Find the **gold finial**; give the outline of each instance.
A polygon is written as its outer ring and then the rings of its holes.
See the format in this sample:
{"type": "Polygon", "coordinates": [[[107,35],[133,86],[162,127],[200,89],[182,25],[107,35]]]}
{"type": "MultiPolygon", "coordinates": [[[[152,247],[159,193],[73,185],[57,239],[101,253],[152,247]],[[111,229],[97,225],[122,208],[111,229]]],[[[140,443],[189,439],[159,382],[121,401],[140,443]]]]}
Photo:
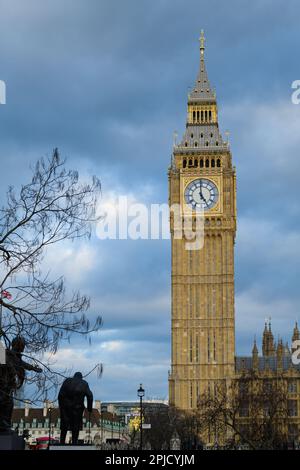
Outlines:
{"type": "Polygon", "coordinates": [[[205,49],[205,44],[204,46],[205,42],[204,31],[202,28],[201,32],[199,40],[200,40],[200,50],[201,54],[203,54],[205,49]]]}

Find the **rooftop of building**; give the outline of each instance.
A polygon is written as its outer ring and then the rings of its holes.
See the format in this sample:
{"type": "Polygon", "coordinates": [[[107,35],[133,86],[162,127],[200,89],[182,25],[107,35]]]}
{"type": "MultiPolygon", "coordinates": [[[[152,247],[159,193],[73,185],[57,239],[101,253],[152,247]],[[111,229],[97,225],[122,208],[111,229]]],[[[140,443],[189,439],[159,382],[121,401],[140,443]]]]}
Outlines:
{"type": "MultiPolygon", "coordinates": [[[[51,422],[56,423],[60,417],[60,413],[59,408],[55,407],[51,408],[51,412],[49,408],[37,408],[31,407],[29,408],[14,408],[12,417],[12,421],[15,423],[23,422],[26,423],[32,423],[35,419],[36,423],[48,420],[49,422],[50,414],[51,413],[51,422]]],[[[102,421],[107,421],[111,422],[118,421],[118,417],[113,414],[109,412],[104,412],[100,413],[99,409],[93,408],[91,415],[86,408],[83,414],[83,420],[91,421],[91,425],[98,425],[102,421]]]]}
{"type": "MultiPolygon", "coordinates": [[[[260,371],[266,370],[268,369],[274,371],[281,370],[285,371],[290,369],[294,369],[300,372],[300,364],[293,364],[291,355],[287,356],[283,356],[280,360],[277,356],[263,357],[258,357],[258,361],[257,368],[260,371]]],[[[254,369],[253,356],[237,356],[235,359],[235,367],[237,372],[240,372],[244,370],[254,369]]]]}

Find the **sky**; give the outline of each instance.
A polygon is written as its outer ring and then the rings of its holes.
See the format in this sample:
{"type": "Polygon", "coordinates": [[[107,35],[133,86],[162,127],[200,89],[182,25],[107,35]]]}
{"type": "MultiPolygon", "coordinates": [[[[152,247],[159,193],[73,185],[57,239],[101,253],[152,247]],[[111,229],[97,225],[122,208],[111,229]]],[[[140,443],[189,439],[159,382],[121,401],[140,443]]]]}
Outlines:
{"type": "MultiPolygon", "coordinates": [[[[295,320],[299,320],[300,234],[299,200],[300,190],[300,105],[292,104],[292,81],[300,79],[299,60],[300,29],[299,24],[300,5],[298,1],[238,0],[156,0],[152,2],[142,0],[0,0],[0,79],[5,81],[7,90],[6,105],[0,105],[0,155],[1,173],[0,202],[4,201],[7,186],[26,183],[30,177],[30,165],[57,147],[71,169],[78,169],[83,178],[96,174],[102,182],[102,203],[122,195],[146,204],[167,202],[168,190],[167,171],[171,156],[174,130],[181,136],[185,127],[187,94],[196,79],[199,63],[199,34],[203,27],[206,38],[206,64],[209,78],[217,93],[221,133],[229,129],[231,150],[237,173],[238,228],[235,249],[236,297],[236,352],[249,355],[255,334],[260,346],[265,319],[271,317],[275,340],[279,333],[286,342],[290,339],[295,320]]],[[[143,383],[148,398],[168,398],[167,376],[170,365],[170,242],[166,240],[99,240],[95,234],[90,241],[62,245],[47,254],[45,262],[52,272],[64,274],[70,288],[79,289],[91,296],[90,315],[102,314],[103,327],[91,344],[75,337],[70,344],[62,344],[56,358],[58,368],[66,366],[86,372],[98,362],[103,362],[104,372],[100,380],[93,376],[88,378],[96,399],[104,400],[134,400],[139,383],[143,383]]]]}

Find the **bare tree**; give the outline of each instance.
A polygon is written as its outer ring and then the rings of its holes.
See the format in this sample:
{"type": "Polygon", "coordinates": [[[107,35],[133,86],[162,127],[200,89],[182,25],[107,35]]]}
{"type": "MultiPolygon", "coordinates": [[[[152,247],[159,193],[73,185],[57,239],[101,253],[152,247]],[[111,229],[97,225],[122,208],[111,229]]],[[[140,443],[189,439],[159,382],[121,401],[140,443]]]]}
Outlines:
{"type": "MultiPolygon", "coordinates": [[[[54,354],[62,340],[69,340],[74,333],[87,337],[101,327],[101,317],[97,316],[91,323],[86,314],[90,304],[89,298],[79,292],[67,293],[64,278],[60,277],[53,279],[50,272],[42,272],[43,260],[48,248],[61,242],[90,237],[93,224],[97,221],[96,210],[97,199],[101,190],[100,182],[95,176],[90,183],[81,183],[77,172],[66,169],[65,162],[60,157],[56,148],[51,157],[40,159],[33,170],[31,182],[20,187],[19,193],[12,187],[8,188],[6,204],[0,210],[0,334],[8,349],[14,337],[20,335],[25,339],[27,355],[34,354],[36,366],[40,361],[43,365],[43,373],[36,379],[40,389],[44,387],[47,380],[55,381],[52,368],[45,358],[47,354],[54,354]]],[[[60,377],[56,382],[62,381],[60,377]]]]}
{"type": "Polygon", "coordinates": [[[259,376],[255,371],[245,371],[239,379],[232,381],[229,386],[224,382],[216,384],[215,388],[199,397],[198,404],[198,415],[201,433],[211,442],[218,445],[222,444],[230,448],[234,448],[242,443],[251,449],[273,449],[281,447],[287,443],[288,416],[289,418],[286,381],[279,375],[267,378],[259,376]]]}
{"type": "Polygon", "coordinates": [[[180,439],[182,449],[195,449],[199,447],[200,443],[198,429],[198,419],[197,414],[177,409],[174,407],[159,406],[155,407],[149,407],[145,406],[144,413],[144,422],[151,424],[151,428],[144,431],[144,439],[151,444],[151,448],[155,450],[161,450],[166,445],[169,450],[170,448],[170,442],[176,431],[180,439]]]}

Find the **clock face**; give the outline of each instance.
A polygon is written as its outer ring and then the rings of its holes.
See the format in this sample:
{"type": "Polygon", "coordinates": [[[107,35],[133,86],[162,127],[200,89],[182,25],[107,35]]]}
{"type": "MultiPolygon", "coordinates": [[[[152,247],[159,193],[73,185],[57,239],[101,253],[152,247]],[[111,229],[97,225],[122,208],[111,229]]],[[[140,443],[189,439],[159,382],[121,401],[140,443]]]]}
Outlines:
{"type": "Polygon", "coordinates": [[[217,186],[212,181],[203,178],[199,178],[194,180],[189,183],[185,190],[185,202],[194,210],[203,210],[207,211],[213,208],[216,204],[218,200],[219,196],[219,192],[217,186]]]}

